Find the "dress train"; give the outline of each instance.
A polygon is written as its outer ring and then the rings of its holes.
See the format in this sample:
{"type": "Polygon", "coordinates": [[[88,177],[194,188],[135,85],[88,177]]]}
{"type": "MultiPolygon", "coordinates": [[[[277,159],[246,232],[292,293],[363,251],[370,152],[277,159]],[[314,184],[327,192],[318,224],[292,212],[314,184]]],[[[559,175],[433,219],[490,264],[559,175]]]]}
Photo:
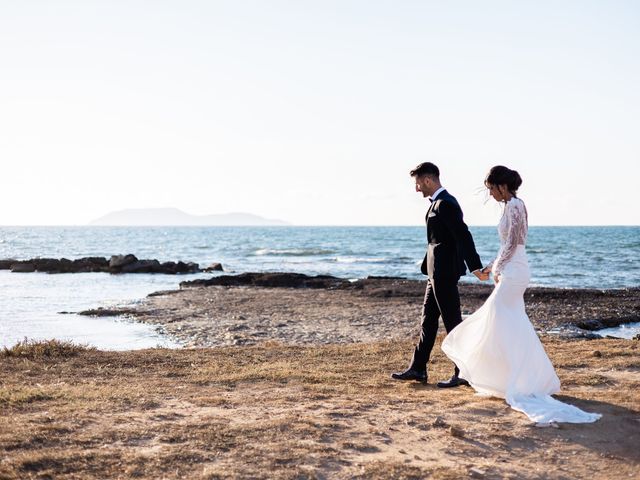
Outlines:
{"type": "Polygon", "coordinates": [[[585,412],[574,406],[563,403],[550,396],[560,391],[560,381],[525,311],[523,295],[529,281],[529,271],[524,245],[519,245],[501,273],[500,281],[484,305],[453,329],[443,341],[442,350],[460,368],[460,376],[468,381],[479,394],[504,398],[511,407],[527,415],[532,421],[540,423],[557,422],[584,423],[597,421],[602,415],[585,412]]]}

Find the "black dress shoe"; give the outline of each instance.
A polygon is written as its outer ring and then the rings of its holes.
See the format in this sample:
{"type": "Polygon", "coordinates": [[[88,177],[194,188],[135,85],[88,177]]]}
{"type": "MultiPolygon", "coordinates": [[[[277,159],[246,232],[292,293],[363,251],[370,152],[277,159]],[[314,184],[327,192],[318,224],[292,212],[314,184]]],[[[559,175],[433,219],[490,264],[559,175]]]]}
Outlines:
{"type": "Polygon", "coordinates": [[[393,379],[400,380],[412,380],[426,382],[427,380],[427,375],[425,371],[420,371],[410,368],[403,372],[392,373],[391,376],[393,379]]]}
{"type": "Polygon", "coordinates": [[[449,388],[461,386],[469,386],[469,382],[468,381],[464,379],[454,375],[455,376],[452,376],[450,380],[446,382],[439,382],[437,383],[437,387],[442,388],[449,388]]]}

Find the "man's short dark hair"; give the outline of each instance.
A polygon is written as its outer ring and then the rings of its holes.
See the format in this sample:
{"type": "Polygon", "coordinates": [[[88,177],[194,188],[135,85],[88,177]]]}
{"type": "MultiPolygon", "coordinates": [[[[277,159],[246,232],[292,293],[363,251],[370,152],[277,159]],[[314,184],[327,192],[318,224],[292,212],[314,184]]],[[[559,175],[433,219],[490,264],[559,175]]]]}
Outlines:
{"type": "Polygon", "coordinates": [[[430,162],[423,162],[417,166],[417,167],[410,171],[410,175],[413,177],[419,177],[425,175],[433,176],[434,177],[439,178],[439,171],[438,167],[434,164],[430,162]]]}

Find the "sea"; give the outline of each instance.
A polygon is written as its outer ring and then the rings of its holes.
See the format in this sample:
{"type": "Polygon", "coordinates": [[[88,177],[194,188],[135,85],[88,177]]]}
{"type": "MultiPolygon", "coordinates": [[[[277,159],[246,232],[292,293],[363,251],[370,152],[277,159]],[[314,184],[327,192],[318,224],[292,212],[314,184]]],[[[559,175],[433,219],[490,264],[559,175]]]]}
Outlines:
{"type": "MultiPolygon", "coordinates": [[[[214,262],[221,263],[225,271],[214,275],[250,272],[298,272],[312,275],[325,274],[350,279],[357,279],[369,276],[391,276],[422,280],[419,269],[425,248],[425,227],[310,227],[294,226],[262,227],[22,227],[0,227],[0,259],[12,258],[19,260],[41,257],[73,259],[90,256],[105,256],[131,253],[142,259],[157,259],[161,261],[193,261],[205,267],[214,262]]],[[[69,274],[15,273],[0,269],[0,348],[9,347],[26,338],[34,340],[56,338],[108,350],[128,350],[155,347],[177,348],[181,346],[163,334],[161,327],[132,321],[125,318],[79,316],[75,313],[90,308],[133,305],[154,291],[179,288],[180,281],[211,277],[211,272],[186,275],[82,273],[69,274]]],[[[537,286],[609,289],[640,286],[640,226],[558,227],[531,226],[529,230],[527,249],[532,275],[531,284],[537,286]]],[[[493,259],[500,245],[496,227],[470,227],[479,254],[484,264],[493,259]]],[[[640,323],[608,333],[629,338],[640,331],[640,323]]],[[[461,282],[477,282],[474,276],[468,275],[461,282]]]]}

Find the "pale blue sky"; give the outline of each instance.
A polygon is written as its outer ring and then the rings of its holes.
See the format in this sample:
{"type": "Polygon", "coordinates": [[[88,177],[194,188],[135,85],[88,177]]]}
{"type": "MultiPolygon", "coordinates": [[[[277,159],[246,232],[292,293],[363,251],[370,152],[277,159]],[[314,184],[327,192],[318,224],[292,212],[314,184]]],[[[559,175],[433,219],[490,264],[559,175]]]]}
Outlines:
{"type": "Polygon", "coordinates": [[[519,170],[524,180],[521,195],[528,205],[532,225],[640,224],[640,204],[637,193],[640,176],[640,3],[632,1],[299,1],[0,1],[0,156],[2,167],[0,224],[84,224],[110,211],[126,208],[177,207],[195,215],[243,211],[300,224],[347,225],[422,224],[426,206],[415,191],[407,171],[425,159],[440,165],[444,185],[460,200],[470,225],[495,224],[501,210],[477,192],[489,167],[500,163],[519,170]]]}

